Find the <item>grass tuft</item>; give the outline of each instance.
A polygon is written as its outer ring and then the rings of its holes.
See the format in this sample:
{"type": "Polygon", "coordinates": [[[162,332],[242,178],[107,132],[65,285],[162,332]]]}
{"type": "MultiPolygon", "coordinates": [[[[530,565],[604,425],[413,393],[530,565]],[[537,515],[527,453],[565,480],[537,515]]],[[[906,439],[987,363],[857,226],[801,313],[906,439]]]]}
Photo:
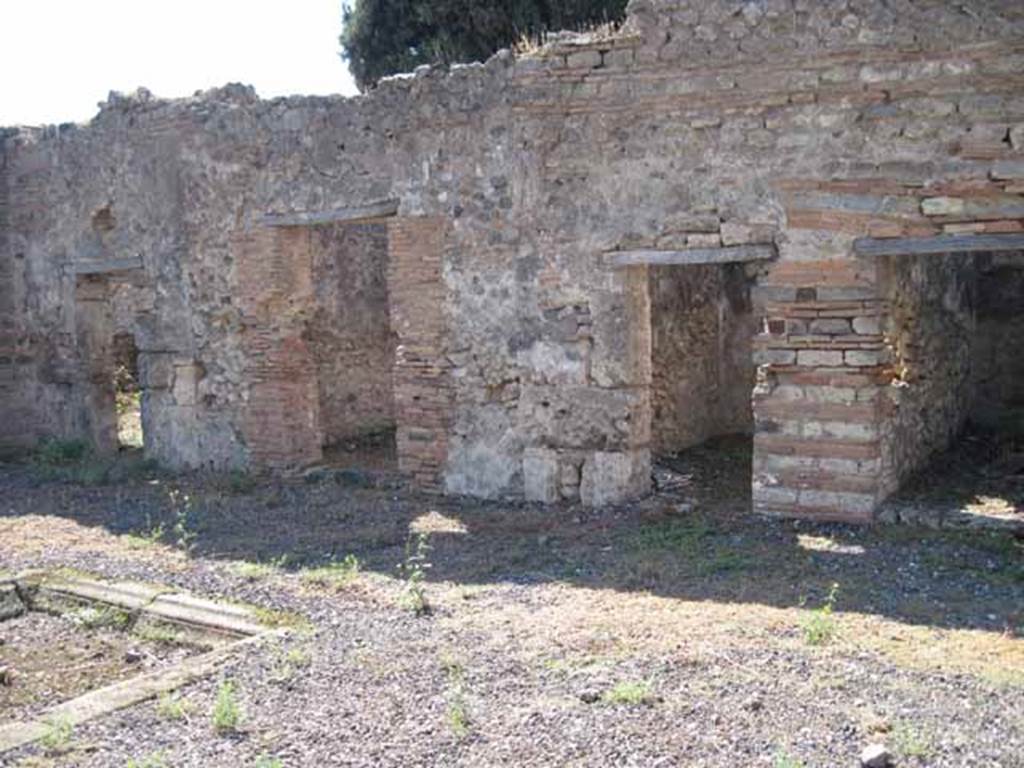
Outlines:
{"type": "Polygon", "coordinates": [[[242,712],[236,696],[235,687],[231,681],[222,681],[219,687],[211,716],[212,724],[215,731],[220,734],[237,731],[242,719],[242,712]]]}
{"type": "Polygon", "coordinates": [[[811,611],[801,622],[801,628],[805,642],[812,646],[820,646],[828,644],[834,640],[838,634],[838,626],[833,615],[834,608],[838,593],[839,587],[838,583],[833,583],[823,605],[811,611]]]}
{"type": "Polygon", "coordinates": [[[655,700],[649,681],[624,681],[618,683],[602,695],[601,699],[603,703],[611,705],[626,705],[633,706],[654,704],[655,700]]]}

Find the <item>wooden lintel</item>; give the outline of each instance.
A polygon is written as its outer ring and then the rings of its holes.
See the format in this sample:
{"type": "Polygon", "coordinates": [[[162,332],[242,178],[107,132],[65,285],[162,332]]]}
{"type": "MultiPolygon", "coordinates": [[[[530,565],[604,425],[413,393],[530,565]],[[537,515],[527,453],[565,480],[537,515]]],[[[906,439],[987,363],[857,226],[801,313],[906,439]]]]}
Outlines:
{"type": "Polygon", "coordinates": [[[325,211],[276,214],[266,214],[261,217],[260,223],[266,226],[277,227],[285,227],[308,226],[337,223],[362,223],[394,216],[398,213],[399,204],[397,200],[385,200],[364,205],[348,207],[325,211]]]}
{"type": "Polygon", "coordinates": [[[143,263],[141,256],[101,260],[78,261],[72,264],[73,273],[77,275],[88,275],[112,273],[142,269],[143,263]]]}
{"type": "Polygon", "coordinates": [[[775,247],[769,244],[753,244],[708,248],[700,248],[677,250],[637,250],[608,252],[609,264],[614,267],[622,267],[640,265],[686,265],[721,264],[775,259],[776,254],[775,247]]]}
{"type": "Polygon", "coordinates": [[[863,256],[889,256],[939,254],[962,252],[980,252],[1024,250],[1024,233],[999,233],[997,234],[976,234],[942,235],[930,237],[882,238],[860,238],[854,241],[854,253],[863,256]]]}

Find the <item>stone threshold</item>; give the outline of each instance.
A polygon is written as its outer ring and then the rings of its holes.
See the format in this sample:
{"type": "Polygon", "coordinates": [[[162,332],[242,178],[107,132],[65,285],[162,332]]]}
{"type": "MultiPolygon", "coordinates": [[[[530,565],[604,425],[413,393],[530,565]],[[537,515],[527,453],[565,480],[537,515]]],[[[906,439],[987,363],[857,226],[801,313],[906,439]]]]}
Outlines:
{"type": "Polygon", "coordinates": [[[52,707],[37,718],[0,724],[0,754],[31,743],[43,737],[57,720],[74,726],[172,691],[213,673],[227,660],[242,651],[271,639],[287,636],[292,630],[287,628],[273,628],[260,621],[255,608],[203,599],[168,588],[132,582],[108,582],[84,576],[28,570],[11,578],[0,579],[0,620],[13,617],[25,611],[53,609],[60,606],[97,604],[123,610],[137,621],[154,621],[183,630],[186,637],[221,643],[218,647],[186,659],[166,669],[143,673],[130,679],[104,686],[52,707]]]}

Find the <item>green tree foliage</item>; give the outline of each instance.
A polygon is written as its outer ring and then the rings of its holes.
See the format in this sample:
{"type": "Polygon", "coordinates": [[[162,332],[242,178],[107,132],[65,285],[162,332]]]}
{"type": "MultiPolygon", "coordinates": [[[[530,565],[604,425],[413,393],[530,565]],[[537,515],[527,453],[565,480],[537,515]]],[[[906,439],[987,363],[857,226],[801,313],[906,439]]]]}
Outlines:
{"type": "Polygon", "coordinates": [[[420,64],[482,61],[501,48],[545,31],[580,28],[585,25],[621,20],[627,0],[352,0],[343,6],[343,32],[340,39],[344,56],[359,87],[364,89],[386,75],[410,71],[420,64]]]}

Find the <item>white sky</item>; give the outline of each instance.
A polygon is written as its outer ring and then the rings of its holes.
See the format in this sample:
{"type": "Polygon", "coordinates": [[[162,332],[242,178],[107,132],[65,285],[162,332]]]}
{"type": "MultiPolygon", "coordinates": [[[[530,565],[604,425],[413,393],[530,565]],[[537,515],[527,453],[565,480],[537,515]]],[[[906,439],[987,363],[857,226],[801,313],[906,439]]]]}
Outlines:
{"type": "Polygon", "coordinates": [[[0,15],[0,126],[88,121],[111,90],[130,92],[142,85],[160,97],[178,97],[230,82],[252,84],[262,98],[294,94],[352,94],[357,91],[344,62],[340,58],[341,0],[0,0],[4,6],[0,15]]]}

